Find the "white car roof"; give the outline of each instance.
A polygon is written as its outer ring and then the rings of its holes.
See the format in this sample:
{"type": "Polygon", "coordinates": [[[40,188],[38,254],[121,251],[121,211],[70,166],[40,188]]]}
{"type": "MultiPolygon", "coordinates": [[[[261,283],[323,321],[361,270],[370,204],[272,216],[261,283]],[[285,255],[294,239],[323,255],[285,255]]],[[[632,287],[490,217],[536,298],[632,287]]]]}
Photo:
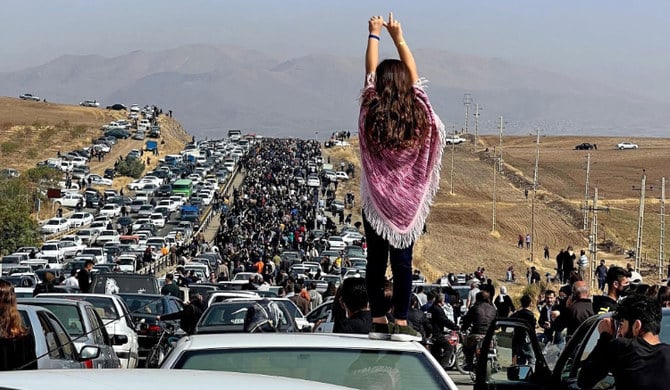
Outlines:
{"type": "Polygon", "coordinates": [[[95,387],[112,390],[116,389],[125,390],[145,390],[148,383],[157,388],[170,388],[176,386],[184,386],[189,387],[195,383],[200,387],[211,388],[270,388],[274,390],[308,390],[349,389],[344,387],[317,382],[288,378],[254,374],[247,374],[232,372],[188,370],[35,370],[31,371],[0,372],[0,381],[3,387],[30,390],[42,390],[47,382],[51,388],[77,388],[83,383],[95,383],[95,387]]]}
{"type": "Polygon", "coordinates": [[[179,342],[178,348],[183,345],[183,349],[190,350],[203,350],[215,348],[219,349],[238,348],[305,348],[332,349],[383,350],[424,353],[426,348],[416,342],[405,342],[374,340],[369,339],[368,335],[309,333],[282,333],[264,334],[261,338],[256,334],[236,333],[230,334],[195,335],[182,338],[179,342]]]}

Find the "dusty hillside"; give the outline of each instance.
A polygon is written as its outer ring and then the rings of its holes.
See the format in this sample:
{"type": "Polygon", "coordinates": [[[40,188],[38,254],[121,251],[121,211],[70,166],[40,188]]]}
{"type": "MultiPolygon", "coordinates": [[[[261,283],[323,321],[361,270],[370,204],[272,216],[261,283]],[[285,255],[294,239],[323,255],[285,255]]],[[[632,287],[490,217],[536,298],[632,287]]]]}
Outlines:
{"type": "MultiPolygon", "coordinates": [[[[11,98],[0,97],[0,167],[14,168],[22,171],[34,167],[36,163],[57,156],[58,151],[65,152],[91,145],[92,140],[102,135],[101,126],[113,120],[124,118],[125,112],[94,108],[38,102],[32,102],[11,98]]],[[[190,141],[191,137],[178,121],[162,115],[159,120],[162,130],[162,137],[159,141],[159,159],[170,153],[177,153],[183,149],[185,143],[190,141]]],[[[128,139],[119,141],[102,162],[94,161],[90,162],[91,172],[101,174],[106,168],[111,167],[119,156],[124,156],[132,149],[143,149],[144,141],[128,139]]],[[[113,187],[119,189],[132,179],[123,177],[116,177],[113,187]]],[[[47,217],[50,210],[44,208],[40,218],[47,217]]],[[[155,167],[158,159],[153,158],[148,168],[155,167]]]]}
{"type": "MultiPolygon", "coordinates": [[[[471,144],[453,147],[453,194],[451,194],[452,148],[448,146],[444,154],[441,186],[428,221],[428,233],[418,241],[415,251],[415,264],[432,279],[449,272],[473,272],[477,266],[485,266],[488,275],[500,283],[508,266],[512,265],[522,280],[527,267],[535,265],[544,273],[553,271],[555,264],[554,258],[559,249],[572,245],[576,251],[587,249],[588,232],[582,231],[582,207],[584,200],[587,152],[572,150],[580,142],[596,142],[598,151],[591,151],[590,192],[597,186],[600,194],[598,206],[610,210],[598,212],[598,233],[599,257],[621,265],[633,260],[625,259],[622,250],[635,247],[640,193],[631,186],[639,188],[642,170],[646,168],[648,188],[652,184],[655,190],[647,192],[643,244],[643,273],[652,280],[657,275],[652,266],[658,260],[660,179],[670,161],[670,139],[624,139],[640,144],[639,150],[615,150],[614,145],[625,140],[620,138],[541,137],[538,179],[539,184],[535,205],[534,263],[530,263],[530,251],[517,248],[517,236],[531,232],[531,191],[527,200],[523,191],[531,186],[536,156],[535,137],[505,137],[503,147],[504,171],[497,176],[496,197],[496,231],[492,232],[493,200],[493,146],[498,146],[498,136],[482,137],[476,154],[471,144]],[[543,260],[543,249],[546,244],[550,249],[550,261],[543,260]],[[610,252],[604,251],[606,241],[610,252]]],[[[325,150],[335,164],[342,160],[351,161],[360,169],[357,141],[352,139],[352,146],[325,150]]],[[[338,198],[350,190],[358,195],[359,182],[355,179],[338,188],[338,198]]],[[[354,209],[354,221],[360,218],[360,209],[354,209]]]]}

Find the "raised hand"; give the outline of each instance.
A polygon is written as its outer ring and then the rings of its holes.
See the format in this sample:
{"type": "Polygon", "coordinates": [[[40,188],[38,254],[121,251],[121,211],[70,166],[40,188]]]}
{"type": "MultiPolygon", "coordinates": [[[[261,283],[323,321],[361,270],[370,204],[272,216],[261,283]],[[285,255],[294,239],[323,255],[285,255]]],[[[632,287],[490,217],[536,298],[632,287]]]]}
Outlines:
{"type": "Polygon", "coordinates": [[[393,18],[393,13],[389,11],[388,21],[385,22],[384,25],[389,33],[394,42],[397,43],[403,41],[403,35],[401,26],[400,22],[393,18]]]}
{"type": "Polygon", "coordinates": [[[369,19],[368,25],[369,29],[369,33],[372,34],[379,36],[383,27],[385,23],[383,17],[381,16],[374,16],[369,19]]]}

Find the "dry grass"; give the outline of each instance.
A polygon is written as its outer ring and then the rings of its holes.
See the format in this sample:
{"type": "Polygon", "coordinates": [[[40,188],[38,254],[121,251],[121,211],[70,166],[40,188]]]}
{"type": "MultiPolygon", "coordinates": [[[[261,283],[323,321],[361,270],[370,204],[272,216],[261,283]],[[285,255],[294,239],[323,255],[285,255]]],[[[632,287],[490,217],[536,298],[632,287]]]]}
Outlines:
{"type": "MultiPolygon", "coordinates": [[[[0,167],[10,167],[22,171],[34,167],[38,162],[57,155],[58,151],[65,152],[91,145],[92,140],[102,135],[101,126],[113,120],[124,118],[125,112],[86,107],[47,103],[22,101],[18,99],[1,97],[0,102],[0,156],[0,167]]],[[[180,152],[191,137],[178,122],[162,115],[159,120],[162,130],[162,138],[159,142],[159,157],[150,156],[151,162],[147,170],[155,168],[159,159],[166,155],[180,152]]],[[[92,161],[89,165],[93,173],[102,174],[106,168],[112,167],[119,156],[125,156],[131,149],[143,149],[144,141],[128,139],[117,143],[103,161],[92,161]]],[[[134,179],[125,177],[114,178],[113,188],[118,190],[134,179]]],[[[43,219],[51,216],[56,212],[45,206],[38,218],[43,219]]]]}
{"type": "MultiPolygon", "coordinates": [[[[524,279],[526,268],[535,265],[543,273],[554,272],[554,258],[560,248],[587,249],[588,233],[582,230],[582,208],[584,200],[587,152],[572,150],[580,142],[597,142],[599,150],[591,152],[590,195],[596,185],[600,194],[597,206],[610,209],[598,213],[598,244],[612,240],[610,253],[600,250],[598,257],[624,266],[627,261],[622,250],[635,247],[640,193],[631,187],[639,187],[643,168],[647,171],[647,186],[654,185],[654,191],[647,192],[642,251],[642,272],[648,281],[657,280],[654,266],[657,262],[660,234],[660,180],[670,162],[670,140],[641,138],[629,140],[639,144],[641,149],[618,151],[613,147],[623,139],[600,137],[541,137],[538,179],[539,185],[535,205],[535,229],[533,263],[529,250],[516,248],[517,236],[531,232],[531,201],[525,199],[524,190],[532,181],[535,161],[535,137],[505,137],[504,142],[504,174],[497,177],[496,232],[492,231],[493,168],[492,151],[498,144],[498,136],[487,136],[480,139],[481,150],[474,154],[471,144],[454,147],[453,194],[451,194],[451,146],[444,151],[441,187],[428,220],[428,233],[420,238],[415,247],[414,262],[431,280],[450,272],[472,272],[479,266],[485,267],[489,276],[498,284],[503,283],[505,270],[512,264],[520,281],[516,286],[507,286],[519,294],[525,286],[524,279]],[[551,258],[546,262],[542,257],[543,245],[549,245],[551,258]],[[483,152],[488,145],[489,152],[483,152]]],[[[341,160],[352,161],[360,171],[357,140],[351,139],[351,147],[325,149],[325,153],[336,166],[341,160]]],[[[342,198],[348,189],[359,195],[359,181],[355,179],[338,188],[338,198],[342,198]]],[[[353,211],[355,221],[360,219],[360,208],[353,211]]]]}

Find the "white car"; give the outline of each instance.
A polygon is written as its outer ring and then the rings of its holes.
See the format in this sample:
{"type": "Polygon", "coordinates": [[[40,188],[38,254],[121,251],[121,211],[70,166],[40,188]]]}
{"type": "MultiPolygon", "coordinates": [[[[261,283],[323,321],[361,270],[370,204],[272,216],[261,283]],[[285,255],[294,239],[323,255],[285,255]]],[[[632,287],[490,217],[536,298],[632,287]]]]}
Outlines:
{"type": "Polygon", "coordinates": [[[160,186],[154,183],[145,183],[143,186],[134,190],[136,197],[148,197],[153,196],[160,186]]]}
{"type": "Polygon", "coordinates": [[[100,231],[96,229],[92,229],[91,228],[87,229],[80,229],[74,234],[79,237],[85,245],[93,245],[100,231]]]}
{"type": "Polygon", "coordinates": [[[98,234],[104,230],[106,230],[108,226],[108,221],[98,220],[93,222],[92,222],[90,226],[88,228],[97,232],[98,234]]]}
{"type": "Polygon", "coordinates": [[[173,351],[166,358],[160,369],[167,371],[175,369],[202,369],[272,375],[304,380],[318,378],[319,382],[351,388],[369,388],[370,383],[379,384],[380,378],[389,378],[387,388],[402,389],[439,389],[454,390],[458,388],[439,363],[423,345],[417,342],[370,340],[367,335],[311,333],[278,333],[264,333],[261,338],[257,334],[241,333],[192,335],[179,340],[173,351]],[[310,369],[295,370],[295,367],[304,367],[307,363],[310,369]]]}
{"type": "Polygon", "coordinates": [[[346,244],[341,236],[331,236],[327,238],[328,249],[331,250],[344,250],[347,244],[346,244]]]}
{"type": "Polygon", "coordinates": [[[177,211],[178,207],[178,205],[175,201],[168,199],[163,199],[158,202],[157,207],[162,207],[160,206],[166,207],[171,211],[177,211]]]}
{"type": "Polygon", "coordinates": [[[26,93],[21,95],[18,97],[22,100],[26,100],[39,101],[42,99],[40,97],[33,95],[29,93],[26,93]]]}
{"type": "Polygon", "coordinates": [[[100,210],[100,214],[112,217],[118,217],[120,214],[121,210],[121,206],[115,203],[108,203],[100,210]]]}
{"type": "Polygon", "coordinates": [[[93,215],[87,212],[76,212],[68,218],[71,226],[76,228],[91,224],[94,219],[93,215]]]}
{"type": "Polygon", "coordinates": [[[87,107],[98,107],[101,105],[95,100],[83,100],[85,101],[80,102],[80,106],[87,107]]]}
{"type": "MultiPolygon", "coordinates": [[[[126,336],[128,341],[121,345],[113,345],[113,348],[121,362],[122,368],[136,368],[138,361],[138,351],[139,347],[137,331],[130,325],[134,324],[129,319],[133,318],[120,296],[112,294],[69,294],[51,293],[47,295],[40,294],[36,297],[63,298],[77,300],[84,300],[90,302],[100,316],[109,336],[120,335],[126,336]]],[[[120,371],[116,371],[117,377],[120,375],[120,371]]]]}
{"type": "Polygon", "coordinates": [[[148,217],[151,213],[147,215],[147,218],[141,218],[134,220],[132,225],[132,229],[134,232],[141,229],[142,225],[143,225],[152,223],[148,217]]]}
{"type": "Polygon", "coordinates": [[[60,206],[74,208],[78,204],[85,205],[85,200],[83,194],[73,192],[69,192],[64,194],[59,198],[54,198],[53,201],[54,205],[58,208],[60,206]]]}
{"type": "Polygon", "coordinates": [[[120,237],[119,233],[115,230],[103,230],[99,235],[96,240],[96,245],[101,246],[102,246],[106,243],[110,242],[114,242],[116,243],[120,242],[120,237]]]}
{"type": "Polygon", "coordinates": [[[61,247],[60,243],[56,241],[50,241],[43,244],[40,250],[40,257],[52,256],[62,260],[64,259],[64,252],[61,247]]]}
{"type": "Polygon", "coordinates": [[[361,234],[356,232],[347,232],[341,236],[342,240],[344,241],[346,245],[355,245],[354,242],[356,241],[360,241],[365,237],[361,234]]]}
{"type": "Polygon", "coordinates": [[[113,182],[112,180],[107,178],[103,178],[102,176],[95,174],[90,174],[84,177],[88,183],[90,179],[90,185],[97,185],[112,186],[113,182]]]}
{"type": "Polygon", "coordinates": [[[85,247],[84,245],[79,245],[72,241],[65,240],[63,241],[57,241],[65,258],[72,258],[78,256],[85,247]]]}
{"type": "Polygon", "coordinates": [[[128,189],[133,190],[133,191],[141,188],[146,184],[152,183],[157,185],[158,186],[159,186],[163,183],[163,179],[159,178],[155,176],[146,176],[144,177],[136,180],[132,182],[127,185],[128,189]]]}
{"type": "Polygon", "coordinates": [[[343,171],[337,171],[335,174],[336,179],[339,180],[349,180],[349,177],[347,173],[343,171]]]}
{"type": "Polygon", "coordinates": [[[320,187],[321,185],[320,179],[319,179],[317,175],[309,175],[306,182],[307,186],[312,187],[320,187]]]}
{"type": "Polygon", "coordinates": [[[626,149],[638,149],[639,146],[637,144],[629,142],[622,142],[618,144],[617,145],[617,149],[621,150],[626,149]]]}
{"type": "Polygon", "coordinates": [[[40,233],[45,234],[51,234],[68,231],[70,228],[70,224],[67,218],[50,218],[46,223],[42,225],[40,229],[40,233]]]}
{"type": "Polygon", "coordinates": [[[165,218],[162,213],[151,213],[149,217],[150,222],[155,226],[159,228],[161,228],[165,227],[165,218]]]}
{"type": "Polygon", "coordinates": [[[332,181],[338,180],[337,179],[337,175],[335,171],[329,170],[324,170],[323,173],[324,177],[332,181]]]}
{"type": "Polygon", "coordinates": [[[454,145],[463,143],[466,141],[465,139],[460,137],[460,136],[455,135],[445,139],[445,143],[448,144],[452,144],[454,145]]]}

